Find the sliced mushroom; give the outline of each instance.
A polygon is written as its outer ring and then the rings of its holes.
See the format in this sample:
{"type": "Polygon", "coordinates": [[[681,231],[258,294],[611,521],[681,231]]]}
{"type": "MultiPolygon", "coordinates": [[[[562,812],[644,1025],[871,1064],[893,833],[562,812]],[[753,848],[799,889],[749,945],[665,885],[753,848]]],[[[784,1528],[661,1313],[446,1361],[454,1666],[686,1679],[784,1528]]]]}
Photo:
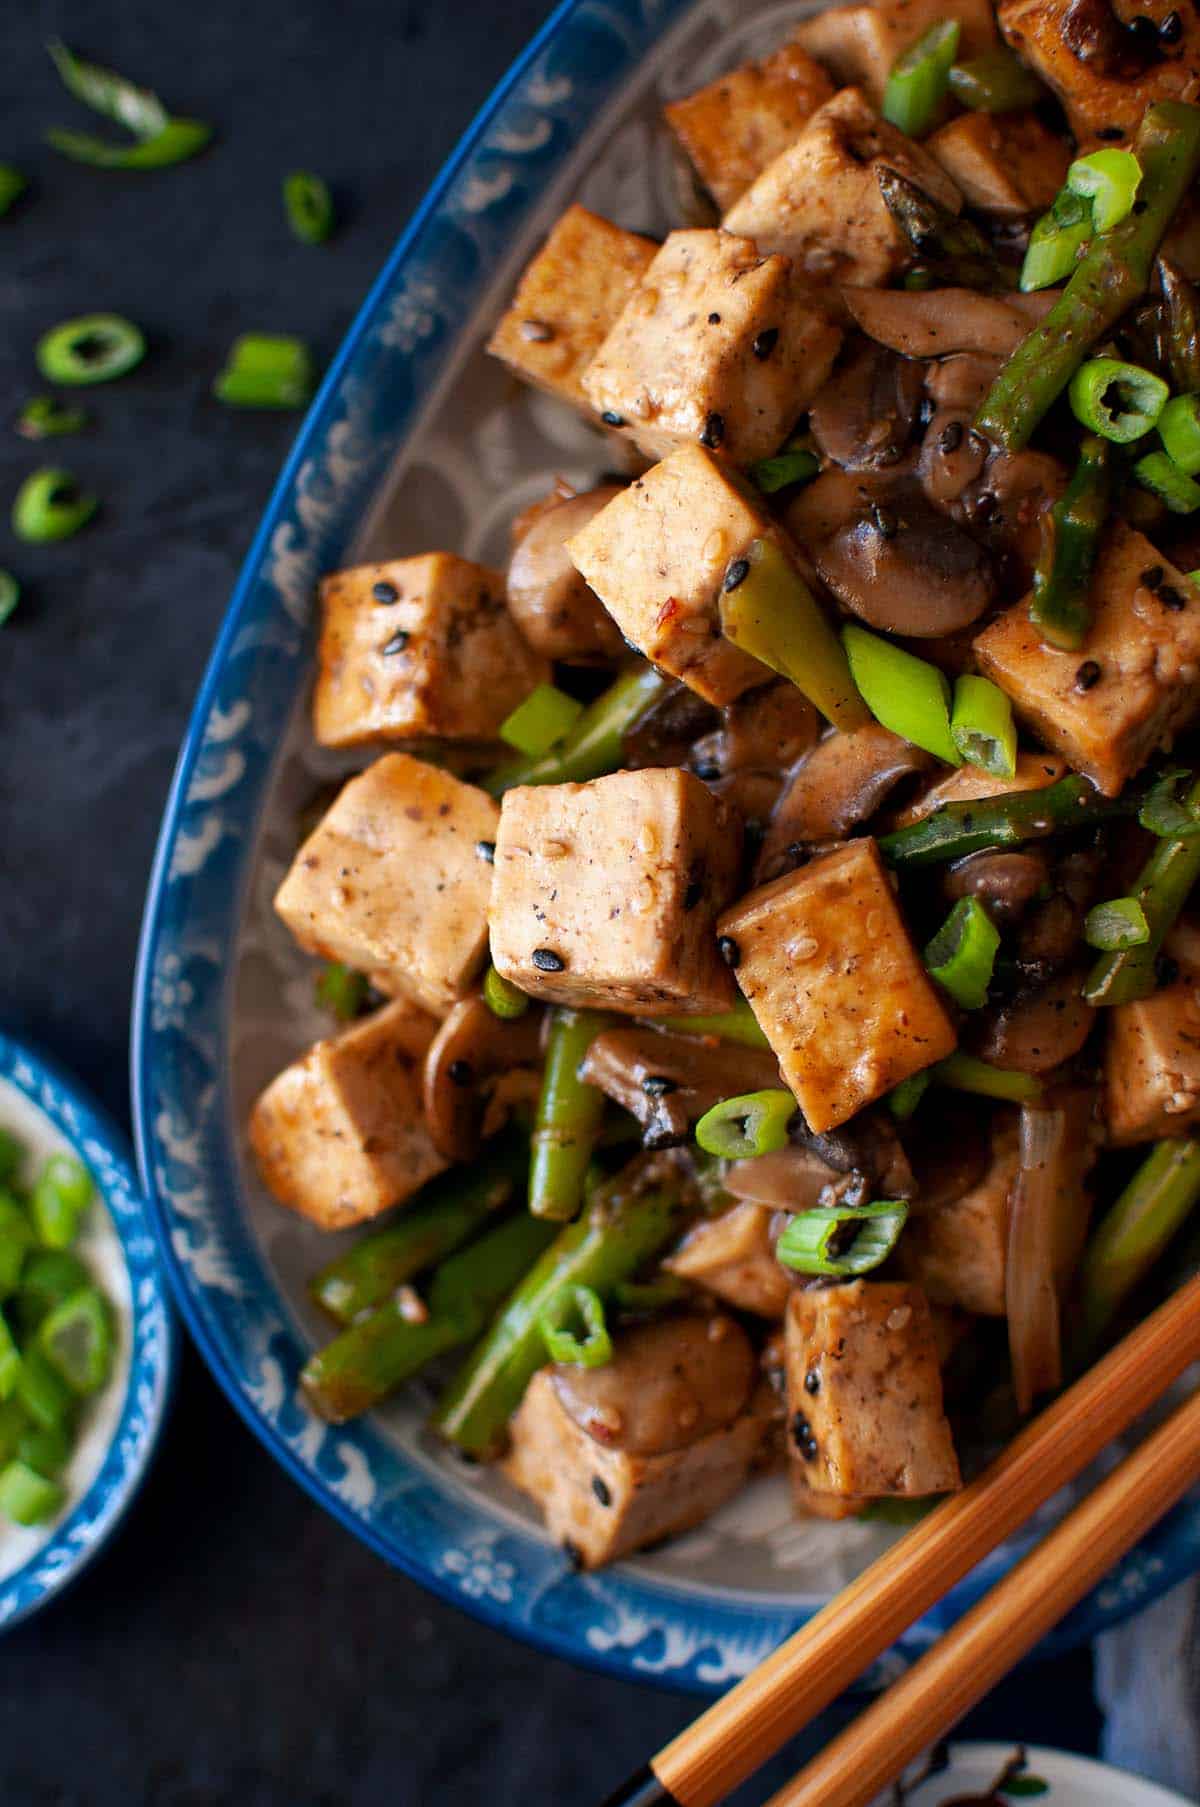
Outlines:
{"type": "Polygon", "coordinates": [[[931,418],[922,443],[918,468],[919,479],[929,500],[939,509],[956,502],[970,486],[982,477],[987,461],[989,448],[983,437],[972,430],[972,411],[939,407],[931,418]]]}
{"type": "Polygon", "coordinates": [[[1081,996],[1082,971],[1074,969],[1052,976],[1047,982],[981,1014],[972,1024],[971,1042],[973,1051],[996,1066],[1037,1074],[1049,1072],[1077,1054],[1088,1038],[1097,1013],[1081,996]]]}
{"type": "Polygon", "coordinates": [[[901,778],[932,768],[933,758],[875,722],[851,732],[832,732],[819,742],[797,768],[777,804],[761,848],[755,872],[755,883],[762,883],[791,868],[797,854],[811,844],[844,838],[852,828],[871,818],[901,778]]]}
{"type": "Polygon", "coordinates": [[[693,770],[708,783],[736,772],[767,773],[780,779],[813,747],[820,731],[820,720],[812,703],[790,682],[775,682],[752,690],[721,711],[720,727],[695,742],[689,759],[693,770]]]}
{"type": "Polygon", "coordinates": [[[442,1157],[454,1163],[471,1159],[477,1154],[485,1131],[492,1131],[500,1125],[488,1120],[490,1108],[502,1083],[511,1094],[511,1074],[522,1068],[535,1069],[540,1063],[541,1010],[533,1006],[520,1019],[502,1020],[477,993],[454,1005],[426,1053],[423,1071],[424,1110],[430,1136],[442,1157]]]}
{"type": "Polygon", "coordinates": [[[1007,927],[1017,920],[1049,881],[1049,865],[1045,854],[1038,849],[1007,851],[981,851],[956,862],[949,870],[943,882],[944,895],[953,902],[965,897],[976,897],[983,903],[998,927],[1007,927]]]}
{"type": "Polygon", "coordinates": [[[612,1361],[591,1369],[575,1364],[556,1364],[552,1370],[554,1389],[563,1408],[581,1429],[603,1445],[643,1456],[662,1455],[682,1448],[732,1423],[746,1408],[758,1373],[751,1341],[736,1320],[723,1313],[711,1316],[675,1314],[623,1331],[615,1340],[612,1361]]]}
{"type": "Polygon", "coordinates": [[[550,658],[564,662],[588,664],[618,658],[624,647],[619,629],[571,561],[565,549],[567,540],[583,529],[599,510],[621,492],[618,485],[604,485],[580,494],[557,492],[521,515],[514,524],[514,544],[508,572],[508,600],[511,613],[530,645],[550,658]]]}
{"type": "Polygon", "coordinates": [[[951,356],[926,366],[926,387],[928,395],[937,407],[971,417],[976,413],[1002,366],[1003,359],[986,355],[964,353],[951,356]]]}
{"type": "Polygon", "coordinates": [[[791,1212],[797,1212],[842,1200],[851,1203],[867,1203],[868,1186],[864,1176],[855,1172],[847,1174],[829,1165],[812,1148],[793,1145],[776,1152],[730,1163],[724,1173],[724,1188],[737,1199],[791,1212]]]}
{"type": "Polygon", "coordinates": [[[820,450],[827,459],[847,470],[880,469],[898,464],[915,433],[923,391],[922,367],[868,340],[858,340],[823,387],[810,409],[809,426],[820,450]]]}
{"type": "Polygon", "coordinates": [[[697,739],[713,732],[721,720],[718,710],[682,683],[673,683],[659,700],[641,715],[623,738],[622,762],[627,769],[688,764],[697,739]]]}
{"type": "Polygon", "coordinates": [[[978,353],[1006,359],[1048,310],[1057,296],[1043,293],[989,296],[972,289],[946,288],[918,292],[860,288],[842,290],[843,303],[863,334],[907,358],[940,358],[956,353],[978,353]]]}
{"type": "Polygon", "coordinates": [[[997,595],[997,578],[992,556],[949,516],[933,506],[916,483],[899,484],[886,499],[861,503],[816,553],[818,574],[844,607],[875,628],[912,637],[941,636],[968,626],[987,610],[997,595]]]}
{"type": "Polygon", "coordinates": [[[957,1200],[982,1180],[993,1158],[988,1123],[991,1114],[975,1100],[940,1094],[937,1109],[918,1112],[903,1129],[904,1148],[916,1182],[911,1208],[918,1214],[930,1213],[957,1200]]]}
{"type": "Polygon", "coordinates": [[[863,1174],[874,1198],[909,1199],[915,1196],[918,1187],[911,1166],[892,1119],[885,1110],[868,1109],[835,1130],[816,1135],[793,1132],[793,1138],[801,1141],[838,1172],[863,1174]]]}
{"type": "Polygon", "coordinates": [[[777,1060],[768,1052],[633,1026],[605,1031],[593,1040],[581,1068],[582,1077],[635,1116],[642,1126],[644,1147],[665,1148],[686,1142],[697,1119],[723,1098],[782,1086],[777,1060]]]}

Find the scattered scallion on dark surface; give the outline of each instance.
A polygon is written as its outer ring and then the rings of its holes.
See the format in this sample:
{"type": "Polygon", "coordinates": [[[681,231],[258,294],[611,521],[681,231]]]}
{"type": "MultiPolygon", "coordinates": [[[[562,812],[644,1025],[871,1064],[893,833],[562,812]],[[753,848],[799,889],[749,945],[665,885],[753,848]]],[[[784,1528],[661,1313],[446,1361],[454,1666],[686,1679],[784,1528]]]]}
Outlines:
{"type": "Polygon", "coordinates": [[[329,239],[335,228],[335,211],[330,189],[323,179],[310,171],[298,170],[290,173],[283,182],[283,200],[290,228],[296,239],[311,245],[318,245],[329,239]]]}
{"type": "Polygon", "coordinates": [[[133,142],[118,142],[66,128],[51,128],[46,134],[47,143],[69,159],[98,168],[145,169],[164,167],[189,159],[209,143],[213,129],[202,121],[171,116],[157,95],[113,71],[78,56],[59,40],[52,40],[47,47],[65,87],[86,106],[129,131],[133,142]]]}
{"type": "Polygon", "coordinates": [[[0,163],[0,217],[6,215],[22,195],[27,191],[28,183],[23,173],[15,166],[9,163],[0,163]]]}
{"type": "Polygon", "coordinates": [[[695,1135],[698,1145],[705,1152],[721,1158],[743,1159],[775,1152],[785,1147],[788,1141],[788,1125],[798,1109],[793,1093],[780,1089],[767,1089],[723,1099],[709,1109],[696,1124],[695,1135]]]}
{"type": "Polygon", "coordinates": [[[775,1246],[776,1259],[794,1271],[810,1275],[842,1278],[864,1274],[879,1266],[893,1251],[907,1218],[907,1205],[901,1201],[877,1201],[861,1206],[816,1207],[793,1214],[775,1246]]]}
{"type": "Polygon", "coordinates": [[[306,344],[294,336],[254,334],[241,335],[232,345],[225,367],[214,383],[214,393],[218,400],[230,406],[258,409],[292,409],[306,406],[314,391],[314,371],[310,352],[306,344]]]}
{"type": "Polygon", "coordinates": [[[37,441],[53,437],[68,436],[82,431],[88,423],[88,414],[82,407],[62,403],[55,397],[48,395],[38,395],[24,404],[15,422],[15,429],[22,437],[37,441]]]}
{"type": "Polygon", "coordinates": [[[62,385],[81,386],[106,382],[124,375],[141,363],[146,351],[145,337],[137,325],[122,316],[109,313],[97,313],[68,320],[49,330],[38,342],[35,355],[39,372],[48,380],[62,385]]]}
{"type": "Polygon", "coordinates": [[[964,1009],[980,1009],[985,1003],[1001,938],[979,898],[971,896],[957,900],[945,921],[925,948],[924,959],[929,972],[964,1009]]]}
{"type": "Polygon", "coordinates": [[[32,473],[19,488],[12,510],[12,526],[17,537],[31,544],[58,542],[73,536],[93,517],[99,505],[97,498],[81,490],[71,473],[62,469],[47,468],[32,473]]]}
{"type": "Polygon", "coordinates": [[[19,602],[21,594],[21,587],[17,578],[11,572],[0,568],[0,625],[2,625],[11,617],[19,602]]]}

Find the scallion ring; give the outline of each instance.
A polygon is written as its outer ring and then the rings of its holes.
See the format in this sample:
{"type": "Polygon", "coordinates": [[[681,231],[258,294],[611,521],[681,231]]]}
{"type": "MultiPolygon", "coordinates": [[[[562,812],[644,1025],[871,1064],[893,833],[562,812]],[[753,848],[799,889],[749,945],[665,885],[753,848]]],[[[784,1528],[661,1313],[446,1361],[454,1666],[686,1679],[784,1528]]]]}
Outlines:
{"type": "Polygon", "coordinates": [[[893,66],[886,86],[881,109],[884,118],[910,137],[920,137],[932,125],[948,89],[951,69],[957,53],[961,30],[958,19],[942,19],[933,24],[901,55],[893,66]]]}
{"type": "Polygon", "coordinates": [[[309,171],[298,170],[290,173],[283,182],[283,200],[289,224],[294,235],[304,243],[315,245],[325,242],[333,233],[335,222],[334,205],[329,187],[320,177],[309,171]]]}
{"type": "Polygon", "coordinates": [[[0,163],[0,218],[8,213],[17,200],[25,193],[28,187],[28,180],[17,167],[8,163],[0,163]]]}
{"type": "Polygon", "coordinates": [[[12,525],[17,537],[29,543],[47,543],[65,540],[75,534],[91,519],[99,506],[97,497],[81,491],[73,476],[67,470],[47,468],[32,473],[20,487],[12,507],[12,525]]]}
{"type": "Polygon", "coordinates": [[[214,395],[226,405],[260,409],[289,409],[305,406],[311,398],[314,386],[312,360],[307,346],[295,336],[248,334],[235,339],[224,368],[214,384],[214,395]]]}
{"type": "Polygon", "coordinates": [[[81,407],[64,405],[55,396],[41,395],[32,398],[24,404],[15,422],[15,430],[23,437],[34,440],[70,435],[82,431],[88,423],[88,414],[81,407]]]}
{"type": "Polygon", "coordinates": [[[942,925],[927,945],[924,954],[925,964],[931,975],[965,1009],[980,1009],[986,1002],[1001,937],[977,896],[958,899],[942,925]]]}
{"type": "Polygon", "coordinates": [[[1091,202],[1094,227],[1097,232],[1106,232],[1126,218],[1132,211],[1142,178],[1141,166],[1131,151],[1109,147],[1100,149],[1073,161],[1067,173],[1067,190],[1091,202]]]}
{"type": "Polygon", "coordinates": [[[532,1001],[529,995],[499,973],[494,966],[489,966],[483,982],[483,998],[491,1013],[503,1020],[516,1020],[526,1013],[532,1001]]]}
{"type": "Polygon", "coordinates": [[[1170,512],[1178,514],[1190,514],[1200,507],[1200,484],[1179,468],[1166,452],[1150,452],[1138,459],[1133,466],[1134,475],[1139,484],[1158,497],[1170,512]]]}
{"type": "Polygon", "coordinates": [[[139,87],[118,73],[74,55],[62,41],[54,40],[46,47],[68,92],[94,111],[129,130],[133,143],[115,143],[85,132],[56,127],[45,133],[48,144],[72,160],[99,168],[146,169],[169,166],[194,155],[209,142],[213,130],[202,121],[171,117],[157,94],[139,87]]]}
{"type": "Polygon", "coordinates": [[[1171,769],[1161,774],[1147,794],[1138,812],[1138,824],[1149,833],[1163,839],[1191,839],[1200,834],[1200,818],[1179,795],[1181,784],[1191,785],[1193,773],[1185,769],[1171,769]]]}
{"type": "Polygon", "coordinates": [[[554,1295],[540,1314],[538,1322],[546,1352],[552,1362],[594,1368],[607,1364],[612,1358],[612,1342],[607,1326],[603,1301],[593,1288],[581,1285],[563,1287],[554,1295]],[[582,1332],[578,1336],[571,1327],[573,1320],[582,1332]]]}
{"type": "Polygon", "coordinates": [[[1071,379],[1068,392],[1071,408],[1080,423],[1103,438],[1118,444],[1132,443],[1154,428],[1169,397],[1169,387],[1163,379],[1143,367],[1112,358],[1100,357],[1084,362],[1071,379]]]}
{"type": "Polygon", "coordinates": [[[1200,474],[1200,395],[1189,394],[1174,397],[1167,403],[1158,419],[1157,429],[1165,451],[1177,467],[1188,476],[1200,474]]]}
{"type": "Polygon", "coordinates": [[[878,1267],[893,1252],[907,1218],[907,1205],[902,1201],[876,1201],[863,1206],[815,1207],[793,1215],[776,1243],[775,1254],[780,1264],[800,1273],[841,1278],[864,1274],[878,1267]]]}
{"type": "Polygon", "coordinates": [[[1072,273],[1081,252],[1092,236],[1094,230],[1090,206],[1078,196],[1064,190],[1056,199],[1049,211],[1036,222],[1031,232],[1019,280],[1020,289],[1024,292],[1036,291],[1065,282],[1072,273]]]}
{"type": "Polygon", "coordinates": [[[695,1137],[700,1149],[720,1158],[741,1159],[772,1153],[785,1147],[788,1141],[788,1125],[798,1108],[792,1092],[777,1088],[722,1099],[701,1117],[695,1126],[695,1137]]]}
{"type": "Polygon", "coordinates": [[[1143,945],[1150,939],[1150,928],[1142,905],[1137,898],[1125,896],[1106,900],[1094,906],[1087,914],[1084,925],[1084,938],[1089,946],[1102,951],[1112,951],[1143,945]]]}
{"type": "Polygon", "coordinates": [[[505,719],[498,730],[500,738],[519,752],[531,758],[538,758],[564,739],[583,712],[583,704],[548,682],[535,687],[505,719]]]}
{"type": "Polygon", "coordinates": [[[950,686],[944,674],[935,666],[874,633],[852,623],[842,628],[842,638],[854,682],[874,717],[898,736],[956,766],[963,761],[952,737],[950,717],[950,686]]]}
{"type": "Polygon", "coordinates": [[[4,624],[12,615],[20,599],[21,587],[16,577],[9,571],[0,568],[0,625],[4,624]]]}
{"type": "Polygon", "coordinates": [[[98,313],[68,320],[48,331],[38,342],[35,355],[39,371],[48,380],[62,385],[81,386],[110,381],[127,373],[142,361],[146,350],[145,338],[139,326],[119,315],[98,313]]]}
{"type": "Polygon", "coordinates": [[[956,681],[951,722],[951,734],[956,748],[964,760],[996,777],[1013,778],[1016,768],[1016,732],[1010,700],[1006,693],[988,679],[967,675],[956,681]]]}

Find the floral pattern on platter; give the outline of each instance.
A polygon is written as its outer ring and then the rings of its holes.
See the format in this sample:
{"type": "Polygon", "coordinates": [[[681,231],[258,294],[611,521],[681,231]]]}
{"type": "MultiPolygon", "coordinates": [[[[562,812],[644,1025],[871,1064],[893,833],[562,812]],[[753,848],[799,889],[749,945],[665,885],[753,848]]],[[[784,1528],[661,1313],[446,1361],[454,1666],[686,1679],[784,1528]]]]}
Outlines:
{"type": "MultiPolygon", "coordinates": [[[[304,1283],[332,1246],[267,1200],[247,1160],[243,1126],[252,1096],[298,1050],[329,1027],[312,1002],[312,972],[272,913],[271,898],[294,848],[297,815],[347,764],[312,747],[306,728],[312,602],[318,574],[354,559],[447,545],[472,557],[503,563],[508,520],[559,475],[590,482],[606,464],[606,444],[562,406],[515,383],[481,351],[485,335],[537,240],[571,197],[631,227],[659,233],[680,216],[676,170],[657,117],[663,102],[774,43],[815,1],[767,5],[719,0],[567,0],[477,120],[374,287],[309,416],[250,555],[211,662],[168,805],[144,928],[135,1031],[136,1122],[143,1175],[183,1309],[208,1361],[247,1420],[297,1478],[371,1546],[458,1603],[551,1650],[622,1673],[710,1691],[745,1673],[897,1533],[875,1522],[832,1526],[794,1520],[782,1485],[760,1481],[689,1538],[599,1575],[576,1575],[498,1475],[464,1470],[421,1431],[427,1398],[420,1384],[368,1420],[331,1430],[297,1398],[297,1372],[323,1330],[304,1283]]],[[[1200,1512],[1182,1511],[1123,1570],[1119,1601],[1082,1607],[1058,1635],[1079,1640],[1200,1564],[1200,1512]]],[[[926,1646],[1018,1553],[1013,1545],[986,1564],[871,1673],[879,1681],[926,1646]]]]}

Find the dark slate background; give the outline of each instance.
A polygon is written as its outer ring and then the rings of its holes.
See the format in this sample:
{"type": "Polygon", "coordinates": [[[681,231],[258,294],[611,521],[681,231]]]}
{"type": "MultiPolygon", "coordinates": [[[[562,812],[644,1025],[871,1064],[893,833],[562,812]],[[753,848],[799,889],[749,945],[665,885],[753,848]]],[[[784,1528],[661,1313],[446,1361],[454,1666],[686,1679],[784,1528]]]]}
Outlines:
{"type": "MultiPolygon", "coordinates": [[[[478,105],[546,13],[545,0],[211,0],[203,6],[123,0],[4,9],[0,155],[30,172],[35,190],[0,230],[0,562],[25,580],[28,595],[0,637],[0,1014],[62,1058],[125,1120],[128,1001],[143,893],[171,767],[210,644],[296,421],[232,413],[210,399],[209,384],[234,333],[253,328],[300,333],[327,361],[405,220],[478,105]],[[202,160],[165,172],[126,176],[66,165],[38,142],[49,122],[85,123],[59,89],[41,45],[53,33],[161,90],[175,109],[216,122],[220,141],[202,160]],[[5,423],[37,385],[31,353],[38,334],[59,319],[98,308],[127,313],[147,328],[152,352],[137,374],[86,396],[95,424],[83,438],[29,447],[5,423]],[[45,461],[66,463],[104,498],[101,518],[66,546],[20,547],[8,532],[8,499],[25,473],[45,461]],[[314,251],[289,239],[277,197],[283,172],[312,166],[335,184],[343,223],[335,243],[314,251]]],[[[554,1663],[430,1599],[339,1530],[267,1459],[191,1355],[157,1469],[113,1546],[67,1597],[6,1639],[0,1661],[0,1799],[6,1807],[131,1802],[167,1807],[409,1806],[477,1801],[585,1807],[684,1723],[694,1703],[554,1663]]],[[[972,1718],[974,1734],[1095,1747],[1089,1663],[1083,1655],[1008,1684],[972,1718]]]]}

